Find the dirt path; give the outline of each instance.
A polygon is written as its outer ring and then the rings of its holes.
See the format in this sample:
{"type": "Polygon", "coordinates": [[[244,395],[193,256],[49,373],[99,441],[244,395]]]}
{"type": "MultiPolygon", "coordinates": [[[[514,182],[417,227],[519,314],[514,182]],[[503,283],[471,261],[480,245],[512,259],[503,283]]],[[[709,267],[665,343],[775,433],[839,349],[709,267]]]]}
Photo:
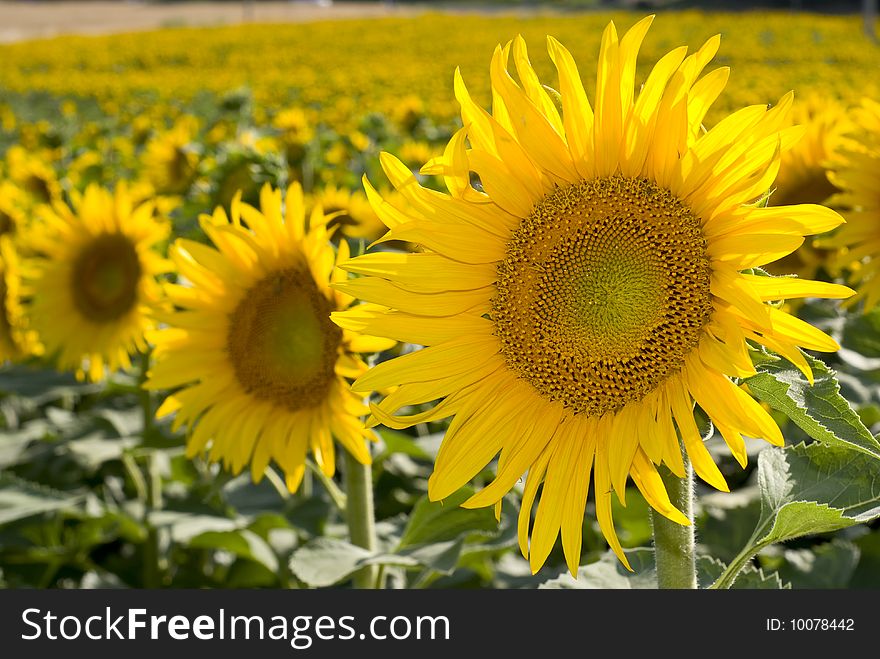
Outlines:
{"type": "Polygon", "coordinates": [[[189,2],[165,4],[151,4],[135,1],[85,0],[78,2],[14,2],[0,1],[0,43],[51,36],[68,33],[96,34],[158,28],[170,26],[231,24],[247,20],[258,22],[289,22],[366,17],[414,15],[419,12],[418,8],[401,6],[390,2],[338,2],[299,0],[250,3],[244,2],[189,2]]]}

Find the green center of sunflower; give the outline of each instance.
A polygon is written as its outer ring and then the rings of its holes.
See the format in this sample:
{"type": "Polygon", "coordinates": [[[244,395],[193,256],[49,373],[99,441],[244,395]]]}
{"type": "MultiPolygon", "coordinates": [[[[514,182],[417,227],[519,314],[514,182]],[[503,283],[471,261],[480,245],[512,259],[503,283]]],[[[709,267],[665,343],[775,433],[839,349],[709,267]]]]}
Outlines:
{"type": "Polygon", "coordinates": [[[589,416],[598,416],[642,399],[682,367],[686,355],[696,346],[711,313],[710,266],[698,218],[676,196],[648,181],[617,176],[580,183],[557,191],[540,201],[512,234],[504,261],[500,262],[491,315],[508,367],[533,385],[543,396],[589,416]]]}
{"type": "Polygon", "coordinates": [[[231,315],[227,340],[227,348],[237,379],[245,391],[257,398],[270,401],[291,411],[313,406],[325,398],[335,375],[335,366],[342,335],[341,329],[330,321],[331,303],[318,289],[309,270],[304,267],[274,272],[259,281],[247,291],[231,315]]]}
{"type": "Polygon", "coordinates": [[[111,321],[123,316],[133,309],[137,302],[139,282],[142,274],[142,268],[135,246],[127,236],[119,233],[106,233],[98,236],[83,249],[73,263],[71,286],[74,305],[85,318],[98,323],[111,321]]]}

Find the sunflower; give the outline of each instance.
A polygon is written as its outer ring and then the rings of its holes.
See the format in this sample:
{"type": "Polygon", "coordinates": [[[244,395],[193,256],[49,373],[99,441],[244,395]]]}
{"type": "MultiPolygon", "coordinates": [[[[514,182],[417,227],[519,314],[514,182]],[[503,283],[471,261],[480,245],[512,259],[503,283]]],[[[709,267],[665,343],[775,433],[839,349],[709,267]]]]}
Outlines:
{"type": "Polygon", "coordinates": [[[0,363],[9,360],[15,361],[32,354],[41,354],[41,348],[33,332],[27,328],[27,319],[21,300],[21,276],[18,257],[10,236],[0,235],[0,363]]]}
{"type": "Polygon", "coordinates": [[[297,490],[303,476],[306,452],[310,449],[318,466],[329,476],[335,472],[333,436],[360,462],[369,463],[370,455],[364,440],[373,436],[358,418],[368,411],[360,397],[352,393],[345,378],[362,374],[367,368],[356,353],[390,348],[395,342],[342,330],[329,320],[330,312],[346,308],[353,298],[329,288],[330,281],[340,281],[346,274],[335,268],[336,258],[348,259],[347,243],[341,242],[335,257],[324,217],[319,207],[311,213],[307,229],[301,188],[296,183],[287,192],[282,213],[282,191],[263,186],[259,210],[235,199],[231,206],[231,222],[222,208],[201,218],[201,226],[216,247],[178,238],[170,254],[180,273],[191,285],[167,285],[168,296],[178,310],[163,318],[168,326],[151,333],[155,359],[146,387],[154,389],[179,388],[158,408],[157,417],[176,413],[175,427],[187,426],[191,431],[187,452],[192,457],[206,450],[211,461],[220,461],[237,473],[250,461],[253,479],[259,481],[271,459],[283,468],[290,491],[297,490]]]}
{"type": "Polygon", "coordinates": [[[846,209],[847,224],[839,229],[834,235],[817,241],[820,246],[840,250],[834,261],[836,267],[849,268],[851,283],[858,286],[858,300],[864,300],[864,311],[872,310],[880,300],[880,194],[880,103],[865,98],[854,113],[857,126],[857,140],[841,155],[842,161],[831,175],[831,180],[842,192],[832,198],[832,202],[846,209]]]}
{"type": "Polygon", "coordinates": [[[61,186],[55,173],[51,167],[44,159],[29,153],[19,145],[9,149],[7,153],[7,160],[10,178],[24,194],[25,199],[32,205],[47,204],[61,197],[61,186]]]}
{"type": "Polygon", "coordinates": [[[385,228],[362,191],[353,191],[330,184],[315,192],[311,197],[310,201],[312,205],[320,205],[325,215],[329,216],[328,228],[338,227],[341,233],[350,238],[375,239],[383,233],[385,228]]]}
{"type": "Polygon", "coordinates": [[[790,359],[811,379],[810,369],[797,346],[831,352],[839,346],[816,328],[764,302],[791,296],[844,297],[853,292],[845,287],[790,278],[769,278],[747,271],[796,250],[805,235],[828,230],[843,221],[834,211],[811,204],[769,209],[753,203],[769,190],[779,166],[779,157],[802,133],[785,125],[793,97],[787,94],[773,109],[755,105],[730,115],[706,133],[700,122],[729,79],[726,67],[698,77],[720,46],[716,36],[688,58],[682,46],[658,61],[637,96],[634,92],[636,56],[653,17],[647,17],[619,39],[613,22],[603,31],[594,109],[589,103],[572,55],[552,37],[548,48],[559,75],[560,93],[551,95],[539,81],[521,38],[496,49],[490,65],[494,110],[488,114],[473,101],[457,71],[454,84],[464,126],[421,173],[443,176],[449,194],[422,188],[411,171],[393,156],[382,154],[383,169],[406,203],[391,204],[364,183],[376,211],[391,230],[382,238],[418,242],[423,253],[374,252],[341,265],[362,277],[335,285],[337,289],[387,308],[370,313],[334,315],[340,326],[430,347],[379,364],[353,383],[356,392],[398,387],[372,409],[371,421],[398,428],[452,416],[428,483],[429,498],[440,501],[462,487],[500,453],[495,480],[464,503],[465,507],[495,506],[528,469],[519,522],[520,545],[535,572],[543,565],[560,532],[567,564],[574,574],[581,556],[583,513],[592,477],[599,525],[619,560],[628,566],[612,522],[612,493],[623,503],[628,475],[657,512],[683,525],[690,521],[672,505],[657,469],[662,464],[679,477],[686,475],[678,435],[698,476],[724,492],[727,483],[704,446],[693,415],[694,400],[709,415],[739,461],[745,465],[744,434],[781,445],[784,437],[768,413],[730,379],[754,375],[747,340],[762,344],[790,359]],[[400,408],[441,401],[416,415],[398,416],[400,408]],[[529,539],[530,514],[541,484],[543,488],[529,539]],[[512,57],[520,83],[508,72],[512,57]]]}
{"type": "Polygon", "coordinates": [[[24,210],[24,202],[22,198],[23,194],[20,189],[7,180],[0,182],[0,235],[14,235],[23,228],[27,216],[24,210]]]}
{"type": "Polygon", "coordinates": [[[160,193],[171,194],[182,194],[188,191],[196,177],[199,159],[193,140],[195,129],[195,122],[182,120],[174,128],[155,137],[147,143],[142,159],[145,174],[148,179],[160,193]]]}
{"type": "Polygon", "coordinates": [[[56,355],[58,366],[95,381],[103,378],[105,369],[131,368],[130,354],[145,349],[144,332],[152,326],[150,314],[160,298],[160,289],[155,276],[167,270],[167,263],[153,248],[169,235],[169,224],[154,217],[152,202],[134,205],[125,185],[119,185],[113,193],[91,184],[81,197],[75,196],[72,208],[59,201],[42,209],[41,221],[31,232],[30,243],[38,254],[29,263],[26,291],[31,300],[29,314],[31,324],[50,355],[56,355]]]}
{"type": "Polygon", "coordinates": [[[806,102],[794,105],[792,113],[792,123],[804,126],[804,135],[792,148],[781,155],[780,168],[770,198],[770,204],[778,206],[806,203],[824,203],[837,189],[828,178],[828,170],[832,168],[837,152],[846,141],[846,134],[853,129],[846,110],[834,100],[819,96],[810,96],[806,102]]]}
{"type": "MultiPolygon", "coordinates": [[[[833,169],[839,151],[847,141],[846,134],[853,129],[845,109],[838,103],[826,97],[813,95],[805,103],[795,104],[792,113],[793,124],[804,125],[804,136],[792,148],[781,155],[780,169],[768,202],[774,206],[808,203],[825,203],[830,196],[839,191],[829,180],[829,171],[833,169]]],[[[828,263],[830,252],[807,241],[801,248],[772,264],[766,269],[773,274],[796,274],[801,277],[815,277],[828,263]]]]}

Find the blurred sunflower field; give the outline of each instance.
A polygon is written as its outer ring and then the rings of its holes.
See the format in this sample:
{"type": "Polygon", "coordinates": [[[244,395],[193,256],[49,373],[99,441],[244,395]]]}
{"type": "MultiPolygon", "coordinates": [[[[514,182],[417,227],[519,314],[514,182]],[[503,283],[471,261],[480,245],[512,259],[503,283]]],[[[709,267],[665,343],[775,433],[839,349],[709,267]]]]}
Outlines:
{"type": "MultiPolygon", "coordinates": [[[[452,460],[440,445],[456,424],[426,405],[451,391],[442,387],[409,397],[399,382],[365,375],[371,365],[405,359],[449,332],[447,324],[385,326],[371,315],[390,284],[369,267],[370,244],[384,235],[409,197],[407,174],[431,191],[449,190],[462,121],[456,67],[480,108],[503,106],[491,92],[489,63],[494,48],[520,35],[532,50],[533,72],[553,90],[533,94],[566,115],[566,88],[544,48],[547,34],[566,44],[593,100],[601,36],[610,19],[624,30],[643,17],[634,13],[543,15],[528,17],[428,14],[419,17],[185,28],[92,37],[70,36],[0,45],[0,562],[0,586],[52,588],[129,587],[305,588],[377,585],[400,588],[649,587],[655,583],[651,517],[654,468],[636,469],[616,497],[588,498],[575,516],[583,548],[558,519],[541,563],[522,556],[536,485],[519,478],[484,507],[461,506],[517,456],[492,452],[461,488],[428,498],[434,466],[452,460]],[[351,524],[366,487],[372,494],[372,528],[351,524]]],[[[708,13],[685,11],[658,16],[634,63],[637,90],[660,59],[682,44],[693,52],[714,35],[722,35],[715,66],[731,68],[729,82],[701,120],[709,128],[745,106],[793,105],[774,131],[804,126],[798,142],[770,144],[767,169],[747,174],[774,181],[753,203],[764,210],[791,204],[822,204],[843,215],[846,225],[827,224],[743,276],[792,275],[825,283],[801,295],[788,277],[741,301],[820,329],[839,350],[826,349],[813,333],[791,346],[755,329],[741,371],[720,376],[780,426],[786,448],[768,447],[744,427],[738,444],[696,394],[695,427],[730,494],[699,481],[694,507],[698,584],[756,588],[880,588],[880,444],[880,82],[880,47],[863,34],[861,17],[790,13],[708,13]]],[[[430,238],[393,230],[381,252],[431,251],[430,238]]],[[[461,291],[445,300],[453,315],[478,304],[461,291]]],[[[768,229],[760,248],[772,251],[782,230],[768,229]]],[[[437,291],[458,270],[436,270],[437,291]]],[[[687,434],[679,410],[673,409],[681,436],[687,434]]],[[[449,407],[470,409],[451,395],[449,407]]]]}

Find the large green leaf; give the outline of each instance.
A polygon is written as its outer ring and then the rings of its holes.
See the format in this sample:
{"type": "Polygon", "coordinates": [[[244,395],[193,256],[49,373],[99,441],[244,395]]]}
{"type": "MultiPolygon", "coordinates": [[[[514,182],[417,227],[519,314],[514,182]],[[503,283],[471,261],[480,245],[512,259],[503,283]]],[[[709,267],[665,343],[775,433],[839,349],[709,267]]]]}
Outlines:
{"type": "Polygon", "coordinates": [[[859,548],[853,543],[839,538],[811,549],[794,549],[785,551],[783,555],[784,563],[779,569],[780,576],[785,580],[791,582],[795,588],[847,588],[859,561],[860,553],[859,548]]]}
{"type": "Polygon", "coordinates": [[[576,579],[569,574],[565,573],[540,585],[540,589],[657,589],[657,582],[653,550],[649,548],[640,548],[625,551],[634,572],[627,571],[611,551],[606,552],[598,561],[580,567],[576,579]]]}
{"type": "MultiPolygon", "coordinates": [[[[773,590],[790,589],[791,585],[785,582],[777,572],[765,573],[762,569],[748,564],[739,574],[732,588],[737,589],[768,589],[773,590]]],[[[723,561],[709,556],[702,555],[697,557],[698,584],[704,588],[713,583],[722,575],[727,567],[723,561]]]]}
{"type": "Polygon", "coordinates": [[[498,527],[492,508],[466,509],[460,505],[474,493],[471,488],[463,488],[442,501],[430,502],[426,496],[421,498],[414,507],[400,542],[400,547],[420,544],[453,540],[466,533],[473,532],[488,532],[497,531],[498,527]]]}
{"type": "Polygon", "coordinates": [[[759,455],[758,478],[761,494],[761,511],[760,518],[750,540],[714,585],[718,587],[730,587],[740,571],[758,551],[772,544],[811,534],[834,531],[880,517],[880,462],[866,454],[839,447],[818,444],[766,449],[759,455]]]}
{"type": "Polygon", "coordinates": [[[0,525],[14,521],[53,511],[76,508],[85,498],[81,495],[74,495],[49,489],[36,483],[32,483],[3,474],[0,478],[0,525]]]}
{"type": "Polygon", "coordinates": [[[301,581],[313,587],[327,587],[343,581],[365,564],[365,561],[373,556],[370,551],[341,540],[331,538],[321,537],[313,540],[294,552],[289,564],[292,573],[301,581]]]}
{"type": "Polygon", "coordinates": [[[799,427],[812,438],[830,445],[850,448],[880,459],[880,443],[874,438],[845,398],[840,395],[840,387],[835,372],[822,362],[803,353],[814,374],[814,385],[810,384],[804,375],[792,364],[786,360],[768,361],[756,365],[759,374],[746,380],[750,390],[755,396],[775,409],[785,414],[799,427]]]}
{"type": "Polygon", "coordinates": [[[189,542],[190,547],[197,548],[227,551],[237,556],[251,560],[261,564],[273,573],[278,571],[278,559],[266,541],[253,532],[246,529],[233,531],[207,531],[191,538],[189,542]]]}

